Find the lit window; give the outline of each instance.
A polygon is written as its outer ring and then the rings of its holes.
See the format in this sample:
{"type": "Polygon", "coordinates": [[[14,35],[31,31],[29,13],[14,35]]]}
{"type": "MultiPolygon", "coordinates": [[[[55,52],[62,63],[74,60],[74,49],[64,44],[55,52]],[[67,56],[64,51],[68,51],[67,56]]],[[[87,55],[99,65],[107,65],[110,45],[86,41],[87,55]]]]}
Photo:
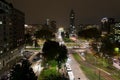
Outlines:
{"type": "Polygon", "coordinates": [[[3,51],[0,51],[0,53],[3,53],[3,51]]]}
{"type": "Polygon", "coordinates": [[[10,48],[7,48],[7,52],[9,49],[10,48]]]}
{"type": "Polygon", "coordinates": [[[10,52],[13,53],[13,51],[10,52]]]}
{"type": "Polygon", "coordinates": [[[2,24],[2,21],[0,21],[0,24],[2,24]]]}

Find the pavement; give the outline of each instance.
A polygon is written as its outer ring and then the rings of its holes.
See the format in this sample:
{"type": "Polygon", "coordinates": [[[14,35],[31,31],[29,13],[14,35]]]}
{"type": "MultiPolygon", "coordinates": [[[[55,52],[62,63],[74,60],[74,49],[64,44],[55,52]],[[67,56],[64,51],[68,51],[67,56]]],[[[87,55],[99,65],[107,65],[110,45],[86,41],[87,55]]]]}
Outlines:
{"type": "Polygon", "coordinates": [[[40,60],[38,61],[34,64],[30,67],[32,67],[34,72],[36,75],[37,76],[39,76],[41,71],[43,70],[43,67],[41,67],[41,61],[40,60]]]}
{"type": "Polygon", "coordinates": [[[34,61],[33,60],[34,57],[38,54],[40,53],[38,52],[34,52],[34,53],[29,59],[29,61],[33,64],[31,66],[33,70],[37,77],[38,76],[39,78],[40,73],[43,69],[43,67],[41,67],[41,64],[42,60],[41,59],[34,61]]]}
{"type": "Polygon", "coordinates": [[[69,62],[70,65],[74,75],[75,79],[76,80],[89,80],[85,75],[80,67],[80,64],[75,60],[71,54],[69,55],[71,56],[69,56],[71,60],[69,62]]]}

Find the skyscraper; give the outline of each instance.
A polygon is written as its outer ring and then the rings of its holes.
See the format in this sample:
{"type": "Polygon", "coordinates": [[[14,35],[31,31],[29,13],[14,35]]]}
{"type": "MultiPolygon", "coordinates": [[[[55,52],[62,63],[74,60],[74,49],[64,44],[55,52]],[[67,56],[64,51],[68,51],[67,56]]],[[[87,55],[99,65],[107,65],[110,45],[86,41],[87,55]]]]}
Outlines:
{"type": "Polygon", "coordinates": [[[70,22],[69,35],[70,37],[75,36],[76,36],[76,32],[75,23],[75,15],[74,10],[71,10],[70,15],[70,22]]]}
{"type": "Polygon", "coordinates": [[[110,34],[111,33],[115,23],[115,19],[114,18],[110,18],[104,17],[106,18],[102,18],[101,21],[101,26],[102,34],[110,34]]]}
{"type": "Polygon", "coordinates": [[[113,28],[114,32],[114,38],[115,42],[120,44],[120,23],[116,23],[114,29],[113,28]]]}

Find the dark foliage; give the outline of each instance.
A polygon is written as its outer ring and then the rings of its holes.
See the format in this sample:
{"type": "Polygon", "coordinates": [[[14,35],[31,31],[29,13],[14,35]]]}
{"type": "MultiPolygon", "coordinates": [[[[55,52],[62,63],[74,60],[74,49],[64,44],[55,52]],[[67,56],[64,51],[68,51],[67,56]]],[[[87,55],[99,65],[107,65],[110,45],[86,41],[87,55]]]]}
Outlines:
{"type": "Polygon", "coordinates": [[[62,62],[64,62],[67,57],[67,51],[66,46],[62,45],[59,45],[59,43],[54,41],[47,40],[44,44],[42,51],[44,52],[43,55],[47,60],[56,60],[62,62]]]}
{"type": "Polygon", "coordinates": [[[44,56],[47,60],[51,60],[55,58],[57,56],[59,47],[59,43],[58,43],[54,41],[47,40],[44,44],[43,47],[42,51],[44,52],[44,56]]]}
{"type": "Polygon", "coordinates": [[[37,37],[35,38],[47,39],[51,39],[53,36],[51,31],[47,30],[41,30],[37,31],[35,35],[37,37]]]}
{"type": "Polygon", "coordinates": [[[55,33],[57,30],[56,21],[52,21],[51,20],[50,25],[44,24],[41,30],[36,31],[35,35],[37,39],[38,38],[45,39],[50,39],[55,37],[55,33]]]}
{"type": "Polygon", "coordinates": [[[54,20],[50,22],[50,28],[52,29],[50,29],[54,34],[57,30],[56,21],[54,21],[54,20]]]}
{"type": "Polygon", "coordinates": [[[31,44],[33,43],[32,40],[31,35],[29,33],[25,34],[26,45],[27,44],[33,45],[31,44]]]}
{"type": "Polygon", "coordinates": [[[80,37],[91,38],[95,38],[96,39],[100,37],[100,32],[95,28],[92,28],[88,29],[81,31],[78,32],[78,36],[80,37]]]}
{"type": "Polygon", "coordinates": [[[35,47],[39,47],[39,45],[37,41],[37,38],[35,41],[35,47]]]}
{"type": "Polygon", "coordinates": [[[106,54],[111,56],[114,55],[114,53],[113,55],[115,45],[111,42],[108,36],[103,38],[102,37],[102,42],[101,51],[106,54]]]}
{"type": "Polygon", "coordinates": [[[59,56],[57,57],[57,61],[64,62],[65,62],[65,60],[67,57],[67,51],[66,46],[62,45],[59,47],[59,56]]]}
{"type": "Polygon", "coordinates": [[[23,60],[19,63],[15,65],[12,69],[10,73],[11,74],[10,79],[11,80],[37,80],[37,78],[34,73],[31,67],[30,68],[31,65],[29,61],[25,59],[23,60]]]}
{"type": "Polygon", "coordinates": [[[64,76],[60,75],[56,76],[57,75],[50,75],[49,77],[45,77],[47,78],[43,80],[70,80],[64,76]]]}

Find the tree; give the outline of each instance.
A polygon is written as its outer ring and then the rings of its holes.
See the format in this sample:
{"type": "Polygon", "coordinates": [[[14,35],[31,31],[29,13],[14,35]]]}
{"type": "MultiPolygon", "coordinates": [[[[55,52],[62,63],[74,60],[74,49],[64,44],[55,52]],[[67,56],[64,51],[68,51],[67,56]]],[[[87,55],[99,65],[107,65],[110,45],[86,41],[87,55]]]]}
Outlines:
{"type": "Polygon", "coordinates": [[[37,39],[35,39],[35,47],[39,47],[39,45],[37,41],[37,39]]]}
{"type": "Polygon", "coordinates": [[[26,33],[25,36],[25,40],[26,44],[28,44],[32,45],[32,39],[30,34],[28,33],[26,33]]]}
{"type": "Polygon", "coordinates": [[[26,59],[25,59],[21,61],[21,63],[16,64],[12,69],[10,73],[11,73],[10,80],[37,80],[37,78],[34,73],[32,68],[29,66],[31,66],[30,62],[26,59]]]}
{"type": "Polygon", "coordinates": [[[62,45],[60,45],[59,48],[59,54],[56,59],[56,60],[58,64],[58,69],[62,68],[61,67],[61,64],[65,62],[65,59],[67,59],[67,50],[66,46],[62,45]]]}
{"type": "Polygon", "coordinates": [[[44,44],[43,47],[42,51],[44,52],[43,56],[48,60],[52,60],[53,59],[57,56],[59,47],[59,43],[58,43],[54,41],[47,40],[44,44]]]}
{"type": "Polygon", "coordinates": [[[111,56],[115,55],[113,54],[114,50],[114,44],[110,41],[109,36],[105,36],[107,37],[102,38],[102,43],[101,50],[104,54],[105,55],[106,54],[111,56]]]}
{"type": "Polygon", "coordinates": [[[56,33],[57,30],[56,21],[55,22],[54,20],[50,22],[50,25],[51,29],[50,30],[54,33],[56,33]]]}
{"type": "Polygon", "coordinates": [[[100,38],[100,32],[95,28],[91,28],[89,29],[88,29],[81,31],[78,32],[78,36],[88,38],[93,38],[97,39],[100,38]]]}
{"type": "Polygon", "coordinates": [[[67,49],[65,45],[60,45],[59,48],[59,56],[57,57],[57,61],[64,62],[65,62],[65,60],[67,57],[67,49]]]}
{"type": "Polygon", "coordinates": [[[42,52],[43,50],[43,55],[46,60],[55,60],[59,63],[60,61],[60,63],[65,62],[65,60],[67,57],[67,51],[66,46],[62,45],[59,45],[59,43],[55,41],[52,41],[48,40],[44,43],[43,47],[42,52]]]}

